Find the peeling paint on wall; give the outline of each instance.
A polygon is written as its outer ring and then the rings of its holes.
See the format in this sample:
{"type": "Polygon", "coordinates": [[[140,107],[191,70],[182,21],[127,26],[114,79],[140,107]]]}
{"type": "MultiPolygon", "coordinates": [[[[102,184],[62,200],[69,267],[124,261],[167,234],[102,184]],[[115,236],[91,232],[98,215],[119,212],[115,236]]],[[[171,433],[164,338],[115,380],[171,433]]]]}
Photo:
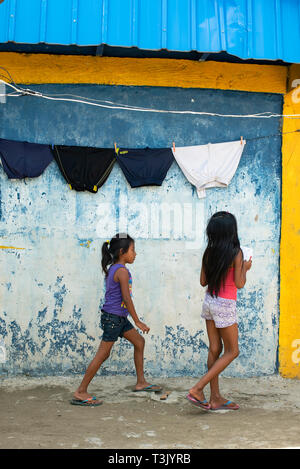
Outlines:
{"type": "MultiPolygon", "coordinates": [[[[138,314],[152,328],[146,338],[145,367],[148,376],[197,376],[206,370],[208,343],[204,320],[200,318],[204,290],[199,284],[201,258],[205,245],[204,231],[210,214],[222,209],[233,212],[237,216],[241,244],[254,248],[253,264],[245,289],[238,292],[238,306],[240,341],[240,356],[224,371],[225,376],[248,376],[270,374],[277,370],[279,270],[281,147],[281,138],[250,140],[254,137],[279,133],[279,120],[235,120],[193,116],[160,115],[98,110],[71,103],[42,103],[31,97],[7,101],[0,109],[0,137],[34,142],[112,147],[114,141],[125,147],[166,147],[174,140],[178,146],[235,140],[243,135],[247,142],[239,167],[229,187],[209,189],[201,201],[174,161],[162,186],[131,189],[117,163],[102,189],[96,194],[71,192],[54,161],[39,178],[25,181],[9,181],[1,169],[0,174],[1,195],[0,244],[11,249],[0,249],[0,334],[6,343],[7,359],[0,369],[11,374],[28,373],[39,375],[63,373],[83,373],[98,347],[102,334],[100,327],[100,311],[104,296],[104,285],[100,262],[102,243],[120,229],[128,231],[136,240],[137,259],[130,268],[133,278],[133,297],[138,314]],[[164,203],[170,208],[170,229],[164,229],[156,209],[164,203]],[[197,241],[193,245],[190,228],[197,234],[197,241]],[[182,220],[175,214],[179,204],[182,220]],[[22,122],[16,129],[15,122],[22,122]]],[[[282,99],[279,95],[209,90],[140,87],[135,88],[88,85],[40,85],[39,89],[53,93],[69,93],[142,106],[186,108],[191,105],[200,110],[235,113],[282,112],[282,99]]],[[[110,358],[101,369],[101,374],[134,373],[132,345],[121,339],[114,347],[110,358]]]]}

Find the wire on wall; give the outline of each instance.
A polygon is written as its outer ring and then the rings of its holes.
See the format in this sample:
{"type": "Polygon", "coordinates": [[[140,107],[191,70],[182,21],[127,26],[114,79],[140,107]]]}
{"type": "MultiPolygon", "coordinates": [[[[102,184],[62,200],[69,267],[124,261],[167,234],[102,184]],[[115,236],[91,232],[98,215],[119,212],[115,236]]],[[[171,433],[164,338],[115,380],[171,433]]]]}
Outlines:
{"type": "MultiPolygon", "coordinates": [[[[149,108],[127,105],[123,103],[116,103],[111,101],[91,99],[89,98],[73,95],[63,94],[47,94],[28,88],[24,88],[16,85],[8,71],[7,72],[10,78],[10,82],[8,82],[6,77],[1,74],[0,75],[6,79],[5,81],[0,78],[0,82],[3,83],[14,90],[12,93],[2,94],[0,96],[14,97],[31,96],[43,99],[56,101],[73,102],[104,108],[140,112],[175,114],[203,115],[216,117],[233,118],[257,118],[261,119],[278,118],[282,118],[282,117],[294,119],[300,119],[300,114],[292,114],[292,115],[273,113],[269,111],[253,114],[228,114],[214,113],[206,111],[178,110],[172,110],[149,108]],[[73,96],[71,98],[65,96],[73,96]]],[[[2,66],[0,68],[6,70],[2,66]]]]}

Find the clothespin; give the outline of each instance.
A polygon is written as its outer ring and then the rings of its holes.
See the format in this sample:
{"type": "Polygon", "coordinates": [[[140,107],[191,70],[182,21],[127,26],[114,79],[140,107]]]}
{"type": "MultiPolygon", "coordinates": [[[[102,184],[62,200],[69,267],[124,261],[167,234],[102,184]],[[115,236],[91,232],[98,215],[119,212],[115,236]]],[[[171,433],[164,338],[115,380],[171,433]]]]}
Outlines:
{"type": "Polygon", "coordinates": [[[243,136],[241,136],[241,146],[243,143],[243,136]]]}
{"type": "Polygon", "coordinates": [[[173,140],[173,153],[175,153],[175,142],[173,140]]]}

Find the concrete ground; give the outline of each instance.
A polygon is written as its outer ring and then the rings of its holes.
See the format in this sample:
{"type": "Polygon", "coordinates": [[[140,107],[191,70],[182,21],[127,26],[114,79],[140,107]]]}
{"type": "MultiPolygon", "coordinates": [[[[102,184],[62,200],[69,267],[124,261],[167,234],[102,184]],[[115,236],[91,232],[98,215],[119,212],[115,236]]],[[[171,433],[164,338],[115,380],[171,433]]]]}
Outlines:
{"type": "MultiPolygon", "coordinates": [[[[191,405],[185,398],[186,392],[196,380],[195,378],[173,378],[153,379],[152,381],[163,386],[165,390],[172,391],[167,400],[160,400],[160,394],[143,392],[134,394],[131,390],[135,382],[134,377],[117,376],[113,377],[95,377],[90,386],[89,391],[105,402],[102,406],[91,408],[73,406],[68,402],[72,397],[72,392],[78,385],[81,377],[53,377],[41,378],[19,377],[0,377],[0,449],[58,449],[87,449],[91,448],[112,449],[205,449],[292,448],[300,448],[300,381],[284,379],[277,375],[267,377],[243,379],[231,378],[220,378],[222,395],[240,404],[239,411],[222,410],[214,412],[206,412],[191,405]]],[[[207,389],[205,397],[210,397],[207,389]]]]}

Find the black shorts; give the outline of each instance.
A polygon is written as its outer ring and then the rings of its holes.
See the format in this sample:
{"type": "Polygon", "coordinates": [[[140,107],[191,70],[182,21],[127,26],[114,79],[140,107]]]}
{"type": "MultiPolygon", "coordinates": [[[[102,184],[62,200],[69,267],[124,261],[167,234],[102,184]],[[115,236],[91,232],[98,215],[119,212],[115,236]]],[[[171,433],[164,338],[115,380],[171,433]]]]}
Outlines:
{"type": "Polygon", "coordinates": [[[113,341],[117,341],[119,337],[123,337],[124,333],[134,328],[133,326],[127,318],[128,317],[119,316],[115,314],[108,313],[102,310],[101,321],[101,328],[103,329],[103,333],[102,340],[108,342],[113,341]]]}
{"type": "Polygon", "coordinates": [[[64,146],[59,145],[54,147],[55,151],[54,156],[63,176],[72,189],[78,191],[82,191],[86,190],[93,193],[96,193],[100,187],[104,184],[111,172],[116,159],[114,149],[105,149],[88,147],[64,146]]]}

